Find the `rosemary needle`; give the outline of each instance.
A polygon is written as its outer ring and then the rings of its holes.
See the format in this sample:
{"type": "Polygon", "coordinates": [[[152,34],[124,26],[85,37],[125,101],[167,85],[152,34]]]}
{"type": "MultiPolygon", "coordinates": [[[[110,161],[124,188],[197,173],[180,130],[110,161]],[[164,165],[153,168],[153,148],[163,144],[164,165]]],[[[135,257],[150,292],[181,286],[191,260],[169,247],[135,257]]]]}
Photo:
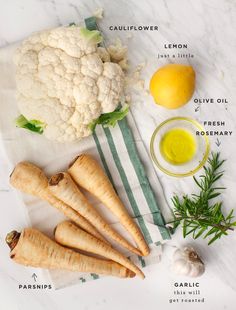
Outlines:
{"type": "Polygon", "coordinates": [[[221,187],[215,187],[215,183],[222,177],[224,173],[223,171],[219,171],[225,160],[220,160],[220,153],[212,153],[208,160],[208,165],[204,167],[204,173],[199,178],[193,177],[196,184],[199,187],[200,191],[198,195],[192,193],[191,197],[187,196],[184,196],[180,199],[176,194],[172,199],[174,206],[173,212],[175,220],[170,223],[174,223],[174,228],[175,228],[182,224],[184,239],[187,235],[191,235],[195,240],[201,236],[204,238],[210,237],[208,244],[209,245],[220,238],[224,235],[228,235],[228,230],[233,230],[236,225],[236,221],[234,219],[233,209],[226,215],[223,214],[222,209],[222,201],[218,202],[212,203],[212,199],[221,195],[220,189],[221,190],[225,189],[221,187]]]}

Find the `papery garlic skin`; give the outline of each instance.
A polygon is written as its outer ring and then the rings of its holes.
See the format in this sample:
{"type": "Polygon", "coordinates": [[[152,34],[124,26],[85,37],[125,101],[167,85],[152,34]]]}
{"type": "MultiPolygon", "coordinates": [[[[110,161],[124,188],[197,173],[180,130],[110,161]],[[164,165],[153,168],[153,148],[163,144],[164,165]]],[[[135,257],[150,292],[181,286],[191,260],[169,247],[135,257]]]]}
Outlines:
{"type": "Polygon", "coordinates": [[[179,275],[193,277],[197,277],[201,276],[204,272],[205,268],[204,264],[194,249],[186,247],[187,248],[181,249],[177,249],[174,254],[173,257],[173,261],[172,268],[173,272],[179,275]]]}

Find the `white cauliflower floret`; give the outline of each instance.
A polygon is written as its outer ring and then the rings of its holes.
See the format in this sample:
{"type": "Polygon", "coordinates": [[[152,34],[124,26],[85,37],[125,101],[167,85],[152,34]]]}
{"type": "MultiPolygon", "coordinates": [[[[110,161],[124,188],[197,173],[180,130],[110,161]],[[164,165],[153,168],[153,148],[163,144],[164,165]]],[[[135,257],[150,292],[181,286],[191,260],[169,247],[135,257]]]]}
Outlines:
{"type": "Polygon", "coordinates": [[[98,47],[97,51],[99,55],[103,62],[110,62],[110,55],[107,50],[103,47],[98,47]]]}
{"type": "Polygon", "coordinates": [[[27,119],[40,121],[45,125],[43,133],[48,139],[60,141],[60,142],[71,141],[85,137],[92,133],[88,125],[97,119],[101,114],[114,111],[117,107],[123,93],[124,79],[124,75],[119,65],[111,62],[108,54],[104,48],[98,47],[97,41],[84,35],[83,31],[88,31],[75,26],[70,27],[62,27],[34,34],[29,38],[17,49],[15,57],[16,71],[17,95],[19,110],[27,119]]]}
{"type": "Polygon", "coordinates": [[[93,53],[93,54],[88,55],[81,58],[81,64],[82,62],[81,71],[84,76],[88,76],[94,79],[95,80],[102,74],[103,70],[103,63],[101,59],[97,53],[93,53]]]}
{"type": "Polygon", "coordinates": [[[127,70],[129,68],[127,56],[127,52],[128,50],[126,46],[124,46],[119,38],[117,38],[115,44],[113,45],[108,46],[107,50],[110,56],[111,61],[119,64],[120,66],[123,70],[127,70]]]}
{"type": "Polygon", "coordinates": [[[120,95],[121,94],[117,93],[117,89],[122,89],[123,87],[123,73],[122,69],[118,65],[114,63],[113,63],[108,62],[104,63],[104,68],[103,73],[98,79],[97,83],[99,90],[98,99],[101,103],[102,111],[102,113],[106,113],[111,112],[114,110],[114,102],[117,106],[118,104],[120,99],[120,95]]]}
{"type": "Polygon", "coordinates": [[[47,40],[47,45],[56,48],[63,50],[67,55],[78,58],[82,57],[84,55],[88,54],[95,53],[98,45],[93,43],[95,42],[89,41],[84,37],[81,34],[78,27],[71,26],[73,27],[62,27],[56,28],[49,32],[49,34],[47,40]]]}

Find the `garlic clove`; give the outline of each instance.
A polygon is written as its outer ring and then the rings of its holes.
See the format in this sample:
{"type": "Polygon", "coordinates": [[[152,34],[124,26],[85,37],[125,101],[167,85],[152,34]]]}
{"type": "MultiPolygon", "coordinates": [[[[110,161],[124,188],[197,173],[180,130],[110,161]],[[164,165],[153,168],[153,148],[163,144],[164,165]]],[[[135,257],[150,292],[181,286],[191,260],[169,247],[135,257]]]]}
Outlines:
{"type": "Polygon", "coordinates": [[[191,270],[188,275],[191,277],[197,277],[201,276],[204,272],[205,271],[205,267],[204,265],[200,263],[201,264],[191,264],[191,270]]]}
{"type": "Polygon", "coordinates": [[[179,259],[175,261],[174,266],[174,272],[178,275],[186,275],[190,273],[191,272],[191,268],[190,264],[186,264],[186,261],[183,259],[179,259]]]}
{"type": "Polygon", "coordinates": [[[174,253],[173,256],[174,260],[176,260],[180,259],[185,258],[185,254],[184,253],[181,249],[177,249],[174,253]]]}

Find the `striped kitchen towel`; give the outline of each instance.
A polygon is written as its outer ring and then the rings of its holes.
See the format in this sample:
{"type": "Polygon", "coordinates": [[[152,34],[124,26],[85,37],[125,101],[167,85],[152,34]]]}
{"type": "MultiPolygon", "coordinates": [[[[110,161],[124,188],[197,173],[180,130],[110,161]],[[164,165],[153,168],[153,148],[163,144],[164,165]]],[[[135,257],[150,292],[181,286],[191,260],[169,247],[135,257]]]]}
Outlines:
{"type": "MultiPolygon", "coordinates": [[[[13,168],[19,161],[26,160],[34,163],[43,168],[48,175],[66,169],[70,161],[80,153],[86,152],[94,156],[104,167],[117,192],[130,213],[135,219],[141,228],[144,235],[151,248],[150,257],[144,258],[134,256],[130,258],[143,267],[147,265],[159,262],[161,254],[161,245],[171,237],[166,229],[161,210],[167,210],[168,206],[165,201],[162,189],[142,140],[130,112],[127,120],[121,120],[116,127],[111,129],[98,127],[95,135],[77,142],[62,144],[50,141],[43,136],[32,133],[22,129],[15,128],[14,121],[18,114],[15,96],[14,66],[12,62],[12,56],[18,44],[16,44],[0,50],[0,106],[1,110],[0,117],[0,123],[1,139],[10,162],[13,168]]],[[[44,201],[28,195],[18,194],[19,207],[23,206],[22,211],[24,211],[29,225],[39,229],[51,237],[54,227],[65,217],[44,201]]],[[[46,272],[55,288],[65,287],[74,283],[83,283],[88,280],[100,278],[96,275],[92,275],[54,270],[46,272]]],[[[94,198],[88,195],[88,198],[110,224],[132,243],[130,237],[113,215],[94,198]]],[[[131,254],[114,245],[126,255],[131,254]]]]}

